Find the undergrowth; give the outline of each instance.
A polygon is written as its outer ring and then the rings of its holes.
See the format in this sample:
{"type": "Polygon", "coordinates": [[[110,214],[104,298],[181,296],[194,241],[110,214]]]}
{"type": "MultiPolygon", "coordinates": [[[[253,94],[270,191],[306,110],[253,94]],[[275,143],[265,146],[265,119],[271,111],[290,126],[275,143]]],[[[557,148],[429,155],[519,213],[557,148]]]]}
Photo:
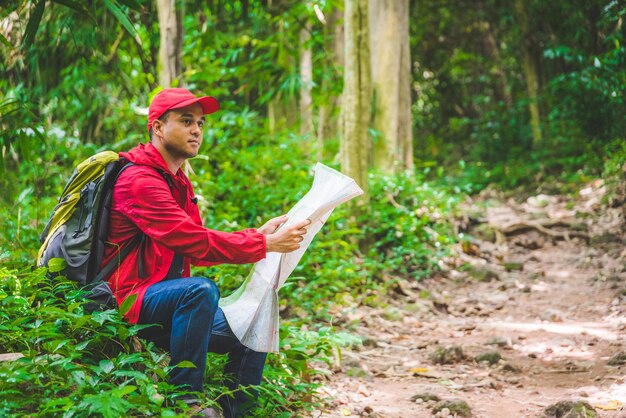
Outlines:
{"type": "MultiPolygon", "coordinates": [[[[154,347],[152,343],[136,338],[137,332],[144,326],[127,324],[116,309],[88,314],[83,308],[84,301],[75,284],[60,278],[49,280],[44,268],[16,270],[1,267],[0,274],[0,351],[12,358],[0,362],[0,416],[118,417],[123,416],[184,416],[187,405],[178,399],[183,393],[167,383],[169,370],[167,354],[154,347]]],[[[281,327],[281,351],[270,355],[266,367],[257,416],[291,416],[294,411],[311,408],[320,402],[311,396],[319,385],[319,378],[325,371],[320,365],[329,364],[340,345],[359,343],[357,338],[338,332],[328,325],[311,332],[286,320],[281,327]]],[[[210,354],[204,403],[210,405],[220,396],[228,396],[227,390],[221,386],[224,356],[210,354]]]]}
{"type": "Polygon", "coordinates": [[[529,196],[537,193],[556,194],[576,193],[582,185],[594,179],[602,178],[610,182],[619,178],[624,158],[626,141],[620,138],[608,143],[590,142],[583,150],[571,149],[564,145],[556,148],[556,150],[550,149],[525,152],[523,155],[513,156],[507,159],[491,163],[483,161],[461,161],[453,163],[444,171],[433,172],[427,169],[429,179],[439,187],[457,192],[475,194],[488,187],[493,187],[517,196],[529,196]]]}

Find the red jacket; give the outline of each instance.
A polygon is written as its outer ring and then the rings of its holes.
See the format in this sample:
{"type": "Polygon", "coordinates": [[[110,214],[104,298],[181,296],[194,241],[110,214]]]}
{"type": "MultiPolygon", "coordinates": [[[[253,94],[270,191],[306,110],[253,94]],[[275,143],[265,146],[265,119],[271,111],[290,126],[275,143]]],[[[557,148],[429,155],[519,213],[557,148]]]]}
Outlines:
{"type": "Polygon", "coordinates": [[[257,262],[266,256],[265,236],[253,229],[230,233],[215,231],[203,227],[197,206],[193,200],[194,196],[192,184],[180,169],[175,176],[169,169],[158,150],[151,144],[141,144],[128,152],[119,154],[135,164],[126,168],[119,177],[113,191],[110,228],[102,266],[118,255],[117,249],[133,243],[138,234],[146,234],[143,244],[132,250],[129,254],[110,275],[108,281],[119,303],[132,294],[137,294],[137,299],[126,316],[130,323],[137,323],[144,294],[149,286],[164,279],[167,274],[176,252],[184,256],[183,277],[189,277],[191,263],[204,266],[224,263],[239,264],[257,262]],[[138,263],[142,256],[145,279],[140,277],[138,263]],[[172,190],[163,176],[169,174],[173,185],[172,190]]]}

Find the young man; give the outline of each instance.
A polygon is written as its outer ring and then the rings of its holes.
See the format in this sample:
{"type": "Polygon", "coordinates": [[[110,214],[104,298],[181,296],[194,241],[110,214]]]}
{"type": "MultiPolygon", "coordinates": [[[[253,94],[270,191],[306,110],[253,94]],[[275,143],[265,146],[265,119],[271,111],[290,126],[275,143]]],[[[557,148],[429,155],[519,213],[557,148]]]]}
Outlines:
{"type": "MultiPolygon", "coordinates": [[[[231,377],[225,384],[231,389],[260,383],[266,354],[255,352],[242,345],[232,333],[218,304],[219,291],[214,282],[202,277],[190,277],[190,264],[205,266],[223,263],[239,264],[256,262],[264,258],[267,252],[290,252],[298,249],[305,233],[308,221],[275,231],[287,218],[283,216],[270,220],[260,228],[228,233],[203,228],[191,183],[181,169],[186,160],[197,155],[202,142],[205,116],[218,110],[218,102],[212,97],[196,97],[186,89],[170,88],[162,91],[155,96],[149,107],[148,124],[150,141],[120,155],[132,163],[120,175],[114,188],[108,244],[102,266],[119,256],[120,250],[126,246],[135,246],[108,279],[119,303],[129,297],[137,297],[126,316],[130,323],[159,324],[142,331],[141,336],[170,351],[172,366],[184,361],[191,361],[196,368],[174,368],[171,373],[171,384],[184,385],[188,391],[202,391],[207,351],[229,355],[225,371],[231,377]]],[[[227,417],[244,415],[255,401],[239,390],[234,398],[223,396],[221,407],[227,417]]]]}

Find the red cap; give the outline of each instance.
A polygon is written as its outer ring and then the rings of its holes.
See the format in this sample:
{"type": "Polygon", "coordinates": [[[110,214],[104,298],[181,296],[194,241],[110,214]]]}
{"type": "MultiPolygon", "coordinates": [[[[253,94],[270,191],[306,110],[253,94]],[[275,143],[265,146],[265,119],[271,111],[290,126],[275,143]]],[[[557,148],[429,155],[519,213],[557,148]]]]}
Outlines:
{"type": "Polygon", "coordinates": [[[198,102],[201,106],[204,114],[208,114],[216,112],[219,108],[219,103],[215,98],[208,96],[198,97],[194,96],[191,92],[183,88],[166,88],[157,94],[153,99],[149,107],[148,122],[148,131],[152,126],[153,121],[159,118],[168,110],[185,107],[198,102]]]}

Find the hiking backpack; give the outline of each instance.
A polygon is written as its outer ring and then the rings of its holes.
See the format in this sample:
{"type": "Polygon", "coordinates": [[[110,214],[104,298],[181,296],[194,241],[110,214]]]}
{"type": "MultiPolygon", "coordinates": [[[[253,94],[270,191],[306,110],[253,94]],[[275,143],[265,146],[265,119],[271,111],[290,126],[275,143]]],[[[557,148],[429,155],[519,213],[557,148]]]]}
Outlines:
{"type": "MultiPolygon", "coordinates": [[[[42,244],[38,254],[37,265],[46,267],[52,258],[60,258],[65,260],[65,266],[58,274],[66,277],[89,289],[87,297],[99,305],[109,308],[117,306],[110,288],[103,280],[128,254],[139,243],[132,242],[123,247],[118,256],[100,270],[109,227],[113,187],[117,179],[123,170],[132,164],[111,150],[96,154],[79,164],[68,181],[50,218],[40,237],[42,244]]],[[[138,241],[145,237],[141,234],[138,241]]]]}

